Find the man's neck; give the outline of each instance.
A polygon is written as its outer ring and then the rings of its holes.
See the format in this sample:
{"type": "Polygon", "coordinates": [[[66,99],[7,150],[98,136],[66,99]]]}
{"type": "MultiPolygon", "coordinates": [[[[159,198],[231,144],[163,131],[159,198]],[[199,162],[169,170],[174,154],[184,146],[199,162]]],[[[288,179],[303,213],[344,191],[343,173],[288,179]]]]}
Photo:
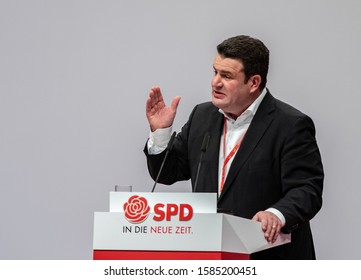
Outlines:
{"type": "Polygon", "coordinates": [[[238,120],[236,119],[241,115],[249,108],[253,111],[254,110],[253,107],[256,106],[255,110],[257,110],[258,107],[260,102],[262,101],[267,91],[266,89],[265,89],[260,92],[259,92],[255,95],[254,96],[247,105],[243,107],[240,111],[236,113],[224,112],[228,117],[234,120],[238,120]],[[262,97],[259,101],[255,102],[261,95],[262,95],[262,97]],[[255,105],[251,105],[254,104],[255,103],[255,105]],[[251,106],[252,108],[252,109],[250,108],[251,106]]]}

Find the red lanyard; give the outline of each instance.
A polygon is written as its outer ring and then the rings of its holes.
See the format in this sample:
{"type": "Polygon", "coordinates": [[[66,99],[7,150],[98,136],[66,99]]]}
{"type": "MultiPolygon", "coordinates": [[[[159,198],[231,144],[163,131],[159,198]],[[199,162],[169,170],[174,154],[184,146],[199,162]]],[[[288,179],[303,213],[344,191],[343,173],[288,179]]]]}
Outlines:
{"type": "Polygon", "coordinates": [[[225,180],[226,167],[229,161],[230,161],[237,151],[241,144],[245,135],[245,132],[244,134],[237,144],[234,147],[226,157],[226,144],[227,126],[227,120],[225,116],[224,118],[224,129],[223,134],[224,132],[223,143],[223,151],[224,161],[222,169],[221,179],[220,188],[220,194],[222,191],[224,186],[225,180]]]}

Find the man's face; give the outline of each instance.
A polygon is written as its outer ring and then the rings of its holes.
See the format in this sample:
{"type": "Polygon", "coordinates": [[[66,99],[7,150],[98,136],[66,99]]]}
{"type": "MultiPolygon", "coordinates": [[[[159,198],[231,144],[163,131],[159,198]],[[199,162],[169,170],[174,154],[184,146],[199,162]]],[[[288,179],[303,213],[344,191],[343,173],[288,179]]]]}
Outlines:
{"type": "Polygon", "coordinates": [[[221,109],[225,112],[232,115],[233,117],[237,117],[258,97],[253,94],[254,90],[252,86],[252,79],[249,79],[245,84],[245,77],[243,65],[239,60],[222,57],[221,55],[217,54],[214,60],[214,76],[212,80],[212,103],[217,107],[221,109]]]}

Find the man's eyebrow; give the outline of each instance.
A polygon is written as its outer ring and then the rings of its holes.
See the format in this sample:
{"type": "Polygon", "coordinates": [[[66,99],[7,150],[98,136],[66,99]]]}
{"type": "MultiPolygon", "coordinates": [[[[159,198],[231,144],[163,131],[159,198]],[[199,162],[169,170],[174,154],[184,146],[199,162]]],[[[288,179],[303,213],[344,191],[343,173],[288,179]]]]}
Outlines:
{"type": "Polygon", "coordinates": [[[233,72],[225,70],[219,69],[217,69],[213,64],[213,69],[218,72],[220,72],[224,74],[233,74],[233,72]]]}

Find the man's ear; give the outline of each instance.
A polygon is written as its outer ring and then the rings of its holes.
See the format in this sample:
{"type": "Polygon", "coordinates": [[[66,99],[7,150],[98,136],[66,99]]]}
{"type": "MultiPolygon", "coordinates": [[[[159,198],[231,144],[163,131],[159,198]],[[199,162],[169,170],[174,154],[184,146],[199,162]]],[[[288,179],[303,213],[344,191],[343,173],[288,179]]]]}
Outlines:
{"type": "Polygon", "coordinates": [[[255,75],[250,77],[249,82],[251,87],[251,91],[252,93],[257,91],[260,90],[260,86],[262,79],[260,75],[255,75]]]}

